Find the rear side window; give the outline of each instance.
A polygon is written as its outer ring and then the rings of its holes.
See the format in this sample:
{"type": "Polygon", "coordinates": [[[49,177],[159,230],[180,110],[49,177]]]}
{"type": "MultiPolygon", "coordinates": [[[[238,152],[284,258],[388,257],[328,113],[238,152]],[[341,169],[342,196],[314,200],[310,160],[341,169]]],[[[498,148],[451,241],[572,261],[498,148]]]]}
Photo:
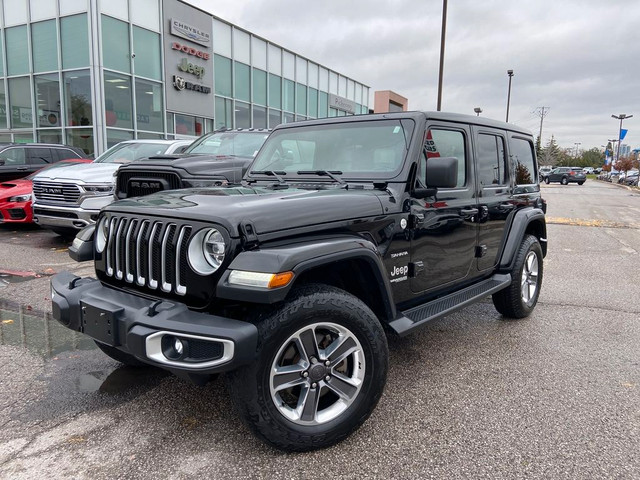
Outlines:
{"type": "Polygon", "coordinates": [[[507,183],[505,147],[504,140],[501,136],[489,134],[478,134],[478,146],[477,169],[478,180],[481,186],[504,185],[507,183]]]}
{"type": "MultiPolygon", "coordinates": [[[[454,157],[458,159],[458,174],[456,188],[463,187],[466,183],[466,167],[465,138],[463,132],[460,131],[430,128],[427,132],[425,147],[427,162],[429,158],[438,157],[454,157]]],[[[425,183],[428,185],[428,178],[425,183]]],[[[426,170],[422,168],[422,173],[426,170]]]]}
{"type": "Polygon", "coordinates": [[[51,152],[49,148],[30,148],[29,150],[30,156],[30,160],[31,164],[38,165],[43,165],[50,164],[57,160],[53,160],[51,152]]]}
{"type": "MultiPolygon", "coordinates": [[[[512,137],[510,140],[510,152],[514,168],[516,185],[519,187],[536,184],[537,180],[535,166],[533,143],[525,139],[512,137]]],[[[519,188],[517,193],[523,193],[531,189],[519,188]]]]}
{"type": "Polygon", "coordinates": [[[54,155],[54,161],[57,157],[57,160],[73,159],[77,158],[81,158],[81,156],[76,152],[69,149],[63,148],[55,148],[51,150],[54,155]]]}

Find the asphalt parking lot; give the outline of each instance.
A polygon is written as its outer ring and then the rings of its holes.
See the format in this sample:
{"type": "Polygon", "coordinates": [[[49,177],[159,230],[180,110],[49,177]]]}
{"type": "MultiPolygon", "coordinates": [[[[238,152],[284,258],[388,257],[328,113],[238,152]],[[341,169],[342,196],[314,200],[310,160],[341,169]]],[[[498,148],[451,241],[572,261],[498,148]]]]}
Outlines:
{"type": "Polygon", "coordinates": [[[541,298],[532,317],[521,321],[503,321],[489,300],[434,322],[410,337],[390,339],[390,369],[386,390],[376,410],[364,426],[340,445],[307,454],[286,454],[267,447],[252,436],[235,416],[222,377],[205,387],[195,387],[159,370],[122,367],[92,347],[90,342],[58,326],[50,317],[48,275],[68,268],[88,276],[92,265],[71,262],[64,241],[41,229],[0,225],[0,380],[0,478],[21,479],[46,478],[320,478],[640,478],[640,244],[640,192],[589,180],[584,186],[543,185],[543,195],[548,203],[548,247],[541,298]]]}

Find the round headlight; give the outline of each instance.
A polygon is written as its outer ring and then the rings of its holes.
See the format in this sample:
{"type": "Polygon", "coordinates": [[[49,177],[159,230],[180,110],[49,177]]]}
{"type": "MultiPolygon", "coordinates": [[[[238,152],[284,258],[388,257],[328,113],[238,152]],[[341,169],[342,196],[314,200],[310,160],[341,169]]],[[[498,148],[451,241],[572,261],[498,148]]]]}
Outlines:
{"type": "Polygon", "coordinates": [[[191,239],[188,249],[188,258],[191,268],[196,272],[202,275],[208,275],[214,273],[221,265],[224,260],[226,247],[223,235],[215,228],[202,229],[191,239]]]}
{"type": "Polygon", "coordinates": [[[106,245],[108,230],[108,222],[107,217],[103,216],[99,221],[96,227],[95,234],[95,247],[97,252],[100,253],[103,251],[106,245]]]}

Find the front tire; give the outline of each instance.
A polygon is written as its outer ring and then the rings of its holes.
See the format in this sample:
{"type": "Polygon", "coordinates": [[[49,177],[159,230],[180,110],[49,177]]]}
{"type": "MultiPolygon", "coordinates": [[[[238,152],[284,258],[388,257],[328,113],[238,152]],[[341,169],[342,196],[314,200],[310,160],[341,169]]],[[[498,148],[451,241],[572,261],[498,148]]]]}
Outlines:
{"type": "Polygon", "coordinates": [[[244,422],[258,437],[277,448],[289,451],[306,451],[330,446],[344,439],[365,421],[378,403],[385,385],[388,366],[388,347],[382,326],[375,315],[362,301],[342,290],[324,285],[313,285],[300,288],[276,311],[264,316],[257,322],[260,338],[257,356],[253,363],[235,371],[228,375],[231,397],[244,422]]]}
{"type": "Polygon", "coordinates": [[[510,286],[492,295],[492,300],[497,311],[506,317],[518,319],[526,317],[530,315],[538,301],[543,275],[543,258],[541,246],[537,238],[532,235],[526,235],[523,240],[517,253],[512,272],[512,282],[510,286]]]}
{"type": "Polygon", "coordinates": [[[563,185],[567,185],[568,183],[568,179],[565,177],[564,176],[561,180],[561,184],[563,185]]]}
{"type": "Polygon", "coordinates": [[[550,181],[549,177],[545,177],[544,180],[545,184],[549,184],[550,182],[550,181]]]}

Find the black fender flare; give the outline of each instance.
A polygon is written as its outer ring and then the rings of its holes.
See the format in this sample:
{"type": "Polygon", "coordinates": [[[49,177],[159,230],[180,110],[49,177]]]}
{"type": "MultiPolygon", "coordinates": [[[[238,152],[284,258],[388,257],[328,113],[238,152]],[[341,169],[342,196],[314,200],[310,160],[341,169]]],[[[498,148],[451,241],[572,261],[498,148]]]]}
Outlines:
{"type": "Polygon", "coordinates": [[[530,207],[518,210],[514,215],[510,228],[503,247],[499,263],[499,271],[509,271],[512,269],[515,256],[524,236],[528,231],[537,236],[541,244],[543,256],[546,256],[547,248],[546,226],[545,215],[543,211],[539,208],[530,207]]]}
{"type": "Polygon", "coordinates": [[[373,288],[382,300],[387,321],[393,320],[396,313],[390,286],[381,257],[375,244],[361,237],[353,236],[341,236],[337,237],[320,237],[283,245],[263,246],[258,249],[245,251],[236,256],[218,282],[215,293],[218,298],[255,303],[271,304],[284,300],[298,278],[304,273],[315,268],[346,260],[356,260],[364,262],[369,268],[372,275],[370,288],[373,288]],[[269,290],[262,288],[234,285],[229,284],[229,275],[232,270],[241,270],[267,273],[294,272],[294,280],[286,286],[269,290]]]}

